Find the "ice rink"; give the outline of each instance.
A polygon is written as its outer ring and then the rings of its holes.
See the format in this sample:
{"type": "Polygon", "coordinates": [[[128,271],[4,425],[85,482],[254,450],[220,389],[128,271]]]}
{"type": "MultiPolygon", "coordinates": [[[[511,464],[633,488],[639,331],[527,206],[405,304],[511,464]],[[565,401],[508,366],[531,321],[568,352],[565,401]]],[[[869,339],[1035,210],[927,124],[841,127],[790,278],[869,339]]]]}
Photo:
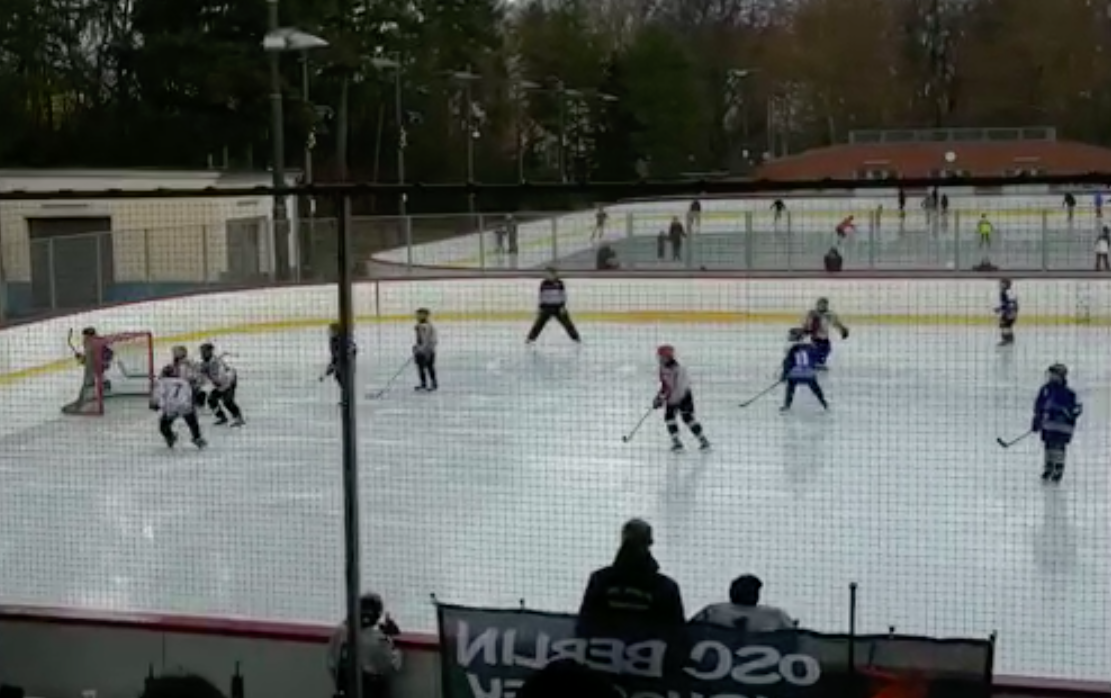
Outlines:
{"type": "MultiPolygon", "coordinates": [[[[456,603],[575,611],[589,571],[611,561],[622,521],[640,515],[654,523],[661,569],[680,583],[688,613],[725,598],[731,578],[748,571],[764,578],[764,601],[784,607],[808,628],[845,631],[849,583],[860,584],[860,630],[946,636],[999,634],[999,673],[1108,680],[1111,651],[1111,525],[1109,519],[1111,327],[1019,328],[1018,346],[1000,351],[993,328],[862,326],[836,345],[825,387],[834,411],[824,415],[804,392],[791,415],[778,414],[778,392],[744,410],[737,404],[772,383],[785,345],[785,327],[769,325],[584,324],[585,346],[574,348],[554,323],[534,350],[524,347],[522,324],[442,323],[439,394],[414,394],[409,372],[384,399],[359,403],[364,583],[382,594],[405,631],[433,631],[431,595],[456,603]],[[1039,444],[1032,438],[1005,452],[994,439],[1024,432],[1047,365],[1065,362],[1086,409],[1061,487],[1042,486],[1039,444]],[[642,415],[656,389],[654,348],[672,342],[692,372],[698,409],[715,451],[671,455],[659,414],[626,446],[620,438],[642,415]]],[[[237,431],[207,427],[210,450],[165,450],[143,400],[109,403],[107,417],[57,419],[0,440],[0,602],[330,622],[342,616],[342,497],[337,388],[317,379],[326,359],[324,331],[218,337],[217,348],[234,353],[248,426],[237,431]]],[[[412,331],[408,324],[360,327],[359,392],[380,387],[407,356],[412,331]]],[[[18,410],[46,377],[3,387],[6,410],[18,410]]]]}

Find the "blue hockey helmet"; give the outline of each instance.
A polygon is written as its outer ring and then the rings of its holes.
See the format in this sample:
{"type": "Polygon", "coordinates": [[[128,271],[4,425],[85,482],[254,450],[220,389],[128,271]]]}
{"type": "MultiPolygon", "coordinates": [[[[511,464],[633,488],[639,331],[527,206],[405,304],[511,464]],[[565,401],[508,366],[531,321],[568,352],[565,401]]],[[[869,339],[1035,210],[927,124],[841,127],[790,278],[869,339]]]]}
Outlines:
{"type": "Polygon", "coordinates": [[[1068,371],[1067,367],[1061,363],[1056,363],[1047,368],[1047,379],[1052,380],[1056,380],[1063,382],[1067,379],[1068,371]]]}

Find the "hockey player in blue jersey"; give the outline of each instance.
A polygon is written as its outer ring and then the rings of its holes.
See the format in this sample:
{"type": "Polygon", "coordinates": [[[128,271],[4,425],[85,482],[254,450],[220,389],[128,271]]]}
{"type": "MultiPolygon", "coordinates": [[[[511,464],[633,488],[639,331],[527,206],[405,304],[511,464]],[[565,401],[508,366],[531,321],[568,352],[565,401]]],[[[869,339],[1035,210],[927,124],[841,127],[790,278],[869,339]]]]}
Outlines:
{"type": "Polygon", "coordinates": [[[838,330],[842,339],[848,339],[849,331],[839,318],[830,308],[828,298],[819,298],[814,309],[810,310],[803,322],[802,332],[810,337],[813,344],[812,348],[813,366],[815,370],[826,371],[826,363],[832,351],[832,343],[830,337],[830,331],[832,327],[838,330]]]}
{"type": "Polygon", "coordinates": [[[1001,340],[998,346],[1007,346],[1014,343],[1014,333],[1013,329],[1018,317],[1019,309],[1018,301],[1009,279],[1001,279],[999,290],[999,305],[995,308],[995,312],[999,317],[999,325],[1001,333],[1001,340]]]}
{"type": "Polygon", "coordinates": [[[785,402],[780,411],[786,412],[791,409],[796,389],[799,385],[804,385],[809,388],[824,409],[828,410],[829,406],[817,381],[815,358],[816,349],[811,343],[806,341],[804,330],[799,329],[790,329],[788,339],[791,344],[783,361],[781,375],[781,381],[786,382],[786,389],[785,402]]]}
{"type": "Polygon", "coordinates": [[[1034,406],[1034,415],[1030,430],[1040,434],[1044,445],[1044,470],[1042,476],[1043,481],[1057,483],[1061,481],[1064,472],[1067,446],[1071,442],[1077,421],[1083,410],[1074,391],[1067,385],[1067,367],[1060,363],[1050,366],[1047,372],[1047,381],[1038,394],[1034,406]]]}

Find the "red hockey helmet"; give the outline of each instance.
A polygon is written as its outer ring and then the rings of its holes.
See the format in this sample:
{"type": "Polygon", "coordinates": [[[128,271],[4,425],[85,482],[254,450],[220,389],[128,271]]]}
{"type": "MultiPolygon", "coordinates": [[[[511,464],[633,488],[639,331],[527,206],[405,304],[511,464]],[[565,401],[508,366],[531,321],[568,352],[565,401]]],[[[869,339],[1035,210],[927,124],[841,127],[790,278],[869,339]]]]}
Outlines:
{"type": "Polygon", "coordinates": [[[665,344],[666,345],[660,345],[657,350],[657,356],[661,358],[673,359],[675,354],[675,350],[673,346],[665,344]]]}

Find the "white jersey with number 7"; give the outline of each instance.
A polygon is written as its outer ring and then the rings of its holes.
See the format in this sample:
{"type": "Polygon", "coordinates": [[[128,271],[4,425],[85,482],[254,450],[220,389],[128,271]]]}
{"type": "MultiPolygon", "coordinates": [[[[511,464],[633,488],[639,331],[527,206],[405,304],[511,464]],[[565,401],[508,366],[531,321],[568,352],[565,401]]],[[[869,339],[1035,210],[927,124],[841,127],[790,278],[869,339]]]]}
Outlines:
{"type": "Polygon", "coordinates": [[[162,377],[157,381],[152,402],[167,416],[182,416],[192,412],[194,408],[194,396],[192,386],[188,380],[176,377],[162,377]]]}

